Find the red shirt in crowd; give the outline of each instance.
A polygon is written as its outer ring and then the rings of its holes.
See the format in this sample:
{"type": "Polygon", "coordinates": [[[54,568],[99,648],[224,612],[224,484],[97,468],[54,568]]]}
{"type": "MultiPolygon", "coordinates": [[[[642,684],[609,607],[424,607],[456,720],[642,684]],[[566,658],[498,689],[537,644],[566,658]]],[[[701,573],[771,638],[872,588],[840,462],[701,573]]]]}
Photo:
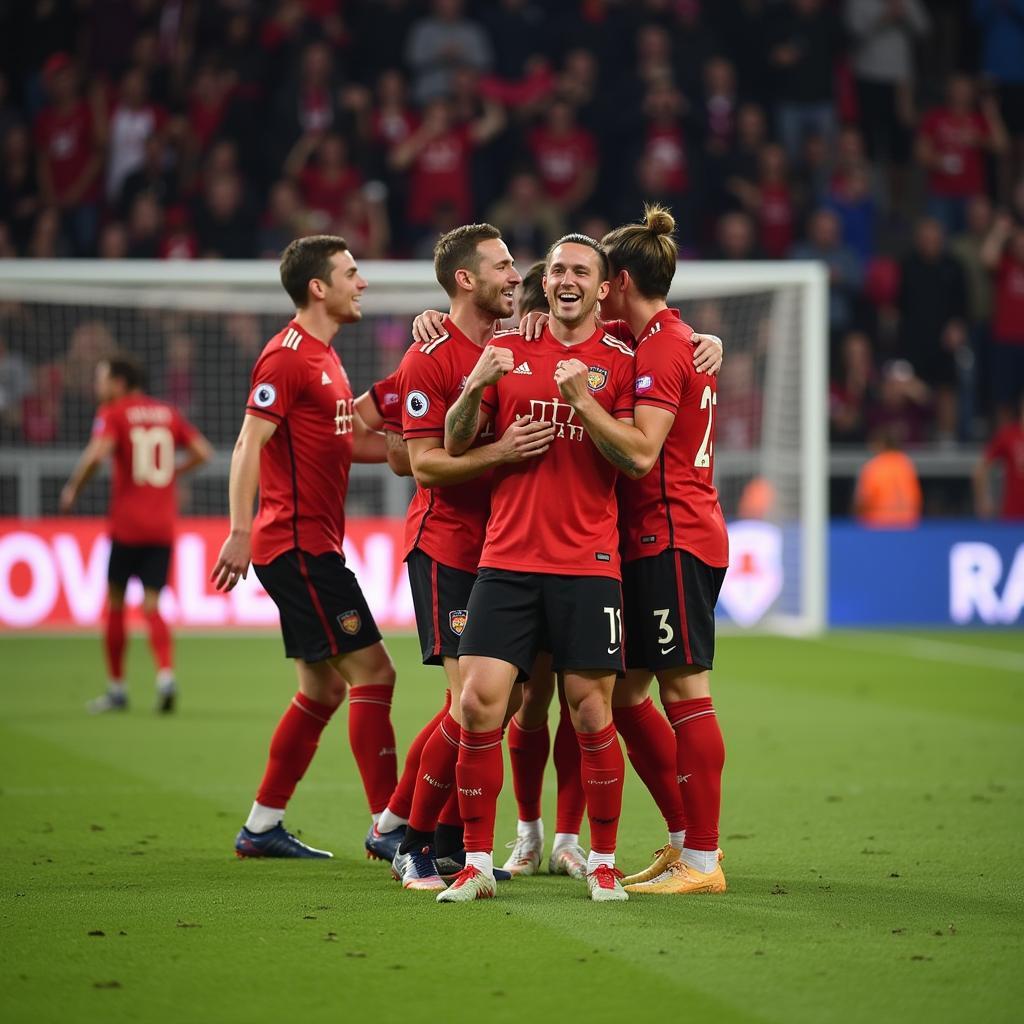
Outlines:
{"type": "Polygon", "coordinates": [[[356,168],[348,167],[337,177],[329,178],[314,164],[302,170],[300,177],[300,187],[307,207],[312,210],[320,211],[335,220],[341,217],[348,197],[362,186],[362,177],[356,168]]]}
{"type": "Polygon", "coordinates": [[[315,556],[331,551],[342,553],[345,521],[344,514],[354,438],[353,393],[339,356],[331,346],[307,333],[294,319],[267,343],[253,369],[246,413],[276,423],[277,429],[261,451],[260,464],[259,509],[253,526],[252,559],[255,564],[265,564],[296,547],[315,556]]]}
{"type": "Polygon", "coordinates": [[[383,111],[375,109],[371,115],[371,136],[376,144],[388,152],[411,136],[418,126],[417,117],[410,111],[383,111]]]}
{"type": "Polygon", "coordinates": [[[985,171],[982,142],[989,134],[987,123],[979,112],[961,115],[944,108],[938,108],[927,113],[922,120],[920,132],[929,141],[939,161],[939,167],[928,170],[929,189],[934,195],[950,197],[967,197],[985,191],[985,171]]]}
{"type": "Polygon", "coordinates": [[[793,241],[793,229],[794,219],[792,199],[787,185],[780,182],[763,183],[760,188],[761,200],[759,213],[760,237],[762,247],[768,258],[781,259],[787,256],[793,241]]]}
{"type": "Polygon", "coordinates": [[[689,187],[689,170],[685,139],[681,126],[674,124],[653,124],[648,127],[641,162],[647,169],[645,180],[652,181],[660,192],[678,195],[685,193],[689,187]]]}
{"type": "MultiPolygon", "coordinates": [[[[466,572],[477,573],[489,513],[491,473],[487,473],[464,483],[435,488],[418,487],[407,514],[405,541],[405,556],[417,547],[435,561],[466,572]]],[[[403,435],[406,440],[433,437],[443,440],[446,413],[458,398],[482,350],[458,329],[450,318],[446,317],[444,323],[446,333],[441,338],[422,344],[414,344],[406,353],[398,369],[398,398],[401,403],[403,435]]],[[[476,439],[474,446],[494,441],[494,431],[487,427],[476,439]]]]}
{"type": "Polygon", "coordinates": [[[1013,258],[1011,254],[1004,253],[996,275],[996,284],[992,332],[996,342],[1024,345],[1024,264],[1013,258]]]}
{"type": "Polygon", "coordinates": [[[528,144],[533,155],[539,175],[548,195],[556,201],[566,197],[577,184],[585,170],[597,161],[597,148],[592,134],[583,128],[577,128],[564,135],[552,133],[540,125],[529,134],[528,144]]]}
{"type": "Polygon", "coordinates": [[[635,404],[665,409],[675,417],[654,469],[640,480],[623,479],[620,489],[620,519],[623,537],[623,558],[627,561],[657,554],[666,549],[686,549],[710,567],[728,566],[728,535],[713,478],[717,400],[716,377],[694,371],[692,328],[681,320],[677,309],[667,309],[656,314],[639,337],[636,348],[635,404]]]}
{"type": "MultiPolygon", "coordinates": [[[[96,150],[96,133],[92,111],[86,100],[78,100],[68,112],[60,112],[52,107],[44,108],[37,117],[34,130],[36,148],[46,159],[56,198],[62,201],[80,177],[96,150]]],[[[81,198],[81,202],[91,203],[100,199],[100,176],[98,173],[81,198]]]]}
{"type": "Polygon", "coordinates": [[[167,403],[140,393],[133,393],[102,406],[93,424],[93,435],[110,439],[114,443],[112,492],[109,512],[112,540],[129,545],[170,545],[173,541],[177,507],[175,454],[177,448],[187,446],[196,435],[196,430],[177,409],[167,403]]]}
{"type": "Polygon", "coordinates": [[[409,219],[415,225],[425,225],[430,223],[437,207],[447,204],[454,208],[457,223],[469,223],[472,213],[470,167],[473,144],[468,127],[461,126],[452,129],[428,142],[415,159],[411,172],[409,194],[409,219]]]}
{"type": "Polygon", "coordinates": [[[1017,422],[1005,426],[999,430],[990,442],[985,451],[985,460],[991,462],[998,461],[1003,463],[1005,477],[1004,482],[1002,519],[1024,520],[1024,426],[1017,422]]]}
{"type": "Polygon", "coordinates": [[[553,378],[557,362],[576,357],[589,367],[588,386],[603,408],[616,418],[633,417],[634,356],[629,347],[598,329],[585,341],[572,346],[562,345],[547,327],[539,340],[527,343],[517,333],[500,339],[513,353],[515,368],[485,393],[481,409],[490,416],[498,437],[520,416],[552,422],[557,429],[550,449],[537,459],[497,467],[491,493],[491,511],[480,566],[523,572],[621,578],[615,489],[618,472],[598,450],[569,405],[561,398],[553,378]]]}

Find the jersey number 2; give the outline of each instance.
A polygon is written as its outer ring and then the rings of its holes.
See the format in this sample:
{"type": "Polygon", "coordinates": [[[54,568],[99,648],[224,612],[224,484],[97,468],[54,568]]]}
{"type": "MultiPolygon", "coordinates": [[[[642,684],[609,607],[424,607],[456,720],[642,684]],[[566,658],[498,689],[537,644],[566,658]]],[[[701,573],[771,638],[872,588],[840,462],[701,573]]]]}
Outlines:
{"type": "Polygon", "coordinates": [[[135,484],[157,487],[166,487],[174,477],[175,467],[175,448],[173,434],[168,428],[160,426],[146,427],[132,427],[129,433],[132,449],[132,477],[135,484]]]}
{"type": "Polygon", "coordinates": [[[710,467],[713,451],[713,443],[711,439],[714,410],[717,403],[717,396],[712,390],[710,386],[705,386],[702,394],[700,408],[708,410],[708,416],[706,430],[699,450],[694,461],[694,466],[698,468],[706,468],[710,467]]]}

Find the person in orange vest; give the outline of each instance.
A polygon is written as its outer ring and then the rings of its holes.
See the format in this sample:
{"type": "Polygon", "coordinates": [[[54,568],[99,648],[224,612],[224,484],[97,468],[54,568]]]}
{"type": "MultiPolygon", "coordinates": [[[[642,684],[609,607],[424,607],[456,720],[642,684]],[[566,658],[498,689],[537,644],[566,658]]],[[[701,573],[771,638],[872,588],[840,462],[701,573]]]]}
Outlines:
{"type": "Polygon", "coordinates": [[[918,477],[913,461],[901,450],[892,431],[882,430],[875,435],[875,446],[882,449],[861,468],[854,496],[854,514],[863,525],[873,528],[913,528],[920,522],[922,508],[922,494],[918,477]]]}

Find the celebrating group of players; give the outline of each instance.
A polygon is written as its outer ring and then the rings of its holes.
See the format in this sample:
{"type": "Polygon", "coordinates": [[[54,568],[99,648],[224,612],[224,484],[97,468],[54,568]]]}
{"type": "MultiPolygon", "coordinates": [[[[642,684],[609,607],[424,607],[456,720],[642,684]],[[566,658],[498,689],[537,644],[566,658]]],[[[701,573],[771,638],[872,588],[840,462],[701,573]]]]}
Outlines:
{"type": "Polygon", "coordinates": [[[299,687],[272,736],[266,772],[235,848],[241,857],[329,857],[284,829],[285,807],[315,754],[321,732],[348,693],[350,740],[374,821],[365,842],[369,855],[386,859],[405,888],[436,890],[439,903],[494,897],[496,880],[539,871],[545,844],[539,797],[550,744],[546,714],[557,688],[561,715],[554,743],[559,814],[548,870],[585,880],[594,901],[626,900],[629,893],[724,893],[718,825],[724,747],[710,693],[715,606],[728,561],[727,531],[712,481],[719,341],[695,334],[665,302],[677,263],[671,214],[652,206],[641,223],[617,228],[600,241],[568,234],[522,279],[499,232],[489,225],[465,225],[441,237],[435,249],[435,275],[451,300],[450,313],[418,317],[411,346],[393,375],[356,400],[332,340],[342,325],[358,321],[365,282],[344,239],[321,235],[293,241],[281,258],[281,280],[296,308],[295,318],[265,346],[254,368],[246,413],[232,458],[229,491],[231,527],[211,576],[218,589],[231,589],[251,566],[279,610],[287,657],[296,663],[299,687]],[[390,708],[396,674],[365,599],[341,552],[348,476],[352,461],[384,462],[418,482],[406,521],[406,557],[424,663],[444,667],[445,704],[413,741],[399,779],[390,708]],[[618,736],[668,824],[668,841],[647,869],[626,879],[614,864],[625,767],[618,736]],[[516,838],[503,869],[493,863],[496,804],[503,780],[502,742],[507,725],[519,815],[516,838]],[[493,329],[513,314],[518,299],[522,333],[493,329]],[[585,806],[590,826],[589,855],[578,840],[585,806]],[[647,696],[656,677],[666,715],[647,696]]]}

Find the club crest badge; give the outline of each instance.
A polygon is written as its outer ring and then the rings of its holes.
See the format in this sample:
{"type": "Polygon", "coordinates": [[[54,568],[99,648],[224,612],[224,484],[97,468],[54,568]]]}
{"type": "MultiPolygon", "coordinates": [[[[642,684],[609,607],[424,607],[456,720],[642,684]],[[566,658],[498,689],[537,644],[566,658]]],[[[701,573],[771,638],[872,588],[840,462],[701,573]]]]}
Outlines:
{"type": "Polygon", "coordinates": [[[454,610],[450,611],[449,616],[450,628],[456,635],[461,636],[465,628],[467,620],[467,610],[464,609],[460,610],[454,610]]]}
{"type": "Polygon", "coordinates": [[[590,391],[594,392],[602,390],[607,383],[608,371],[604,368],[597,366],[591,366],[588,371],[587,380],[587,384],[590,391]]]}
{"type": "Polygon", "coordinates": [[[361,618],[359,614],[356,610],[350,610],[337,615],[337,620],[341,628],[347,635],[354,636],[360,631],[361,625],[361,618]]]}

